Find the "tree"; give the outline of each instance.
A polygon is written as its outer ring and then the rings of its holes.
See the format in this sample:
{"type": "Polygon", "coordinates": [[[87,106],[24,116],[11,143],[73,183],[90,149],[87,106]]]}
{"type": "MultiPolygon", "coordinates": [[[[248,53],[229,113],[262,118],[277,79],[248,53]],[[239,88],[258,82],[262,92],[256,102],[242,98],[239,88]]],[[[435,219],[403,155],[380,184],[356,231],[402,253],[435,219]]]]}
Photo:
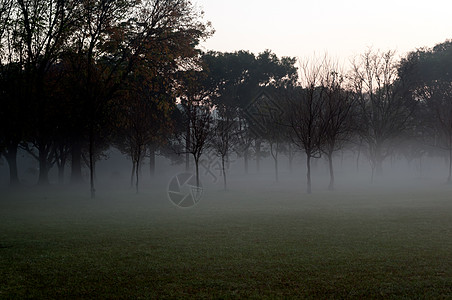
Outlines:
{"type": "Polygon", "coordinates": [[[234,114],[236,119],[237,139],[233,148],[236,153],[244,158],[244,168],[246,175],[248,172],[248,164],[250,153],[250,148],[254,139],[253,133],[249,130],[250,124],[246,114],[246,108],[252,100],[258,86],[258,76],[256,58],[254,54],[247,51],[239,51],[230,53],[211,52],[206,57],[209,66],[210,72],[214,77],[216,82],[220,83],[218,86],[218,92],[220,96],[217,100],[219,101],[218,105],[222,105],[224,109],[228,111],[228,114],[234,114]]]}
{"type": "Polygon", "coordinates": [[[122,92],[122,101],[123,107],[120,111],[119,134],[118,133],[119,140],[116,144],[122,151],[130,156],[133,164],[131,180],[131,186],[133,183],[133,177],[135,176],[135,182],[136,192],[139,193],[139,178],[141,162],[145,155],[147,147],[151,144],[160,142],[159,137],[165,134],[171,127],[170,117],[169,113],[172,108],[172,98],[170,94],[165,93],[165,90],[160,90],[162,82],[158,82],[159,78],[147,77],[148,73],[142,74],[138,73],[135,78],[130,78],[126,90],[122,92]]]}
{"type": "Polygon", "coordinates": [[[418,113],[419,118],[423,126],[422,131],[428,133],[423,135],[424,139],[428,139],[427,144],[446,150],[449,158],[448,175],[447,182],[452,183],[452,76],[450,73],[452,53],[452,41],[448,40],[429,49],[419,49],[410,53],[402,61],[399,68],[399,75],[406,85],[407,94],[412,101],[416,101],[419,106],[418,113]]]}
{"type": "MultiPolygon", "coordinates": [[[[296,85],[298,78],[298,72],[295,66],[296,58],[286,57],[279,58],[268,49],[257,56],[258,72],[262,73],[259,79],[259,85],[263,93],[261,99],[256,99],[254,104],[256,112],[254,120],[258,124],[251,124],[257,136],[269,143],[270,153],[274,161],[275,177],[276,182],[279,182],[278,165],[278,155],[281,151],[285,136],[284,132],[286,128],[282,124],[284,123],[283,116],[283,106],[284,90],[291,89],[296,85]],[[260,130],[256,130],[255,126],[259,126],[260,130]]],[[[260,147],[258,147],[256,155],[260,153],[260,147]]],[[[255,158],[258,159],[260,155],[255,158]]]]}
{"type": "Polygon", "coordinates": [[[24,83],[22,71],[19,64],[11,63],[2,66],[0,84],[1,93],[0,97],[2,109],[0,111],[0,154],[4,156],[8,164],[9,169],[10,185],[15,186],[19,184],[18,170],[17,165],[17,156],[18,146],[25,136],[26,125],[23,121],[23,108],[25,104],[25,96],[22,87],[24,83]]]}
{"type": "Polygon", "coordinates": [[[300,149],[304,151],[306,155],[307,171],[307,192],[309,195],[312,191],[311,178],[311,158],[320,158],[322,147],[324,143],[325,124],[323,123],[322,113],[325,97],[324,98],[325,88],[321,85],[322,75],[322,63],[305,61],[301,66],[301,74],[302,86],[289,90],[289,94],[287,98],[287,103],[285,110],[287,113],[287,124],[291,129],[291,138],[293,143],[300,149]]]}
{"type": "Polygon", "coordinates": [[[227,182],[226,167],[226,161],[230,152],[233,148],[235,140],[236,130],[236,124],[233,118],[228,115],[223,116],[225,117],[218,117],[214,119],[213,124],[214,135],[212,136],[211,146],[219,157],[221,158],[221,166],[223,178],[224,190],[226,191],[228,188],[227,182]]]}
{"type": "Polygon", "coordinates": [[[324,132],[325,142],[322,148],[322,152],[326,155],[329,167],[330,181],[328,189],[333,191],[335,182],[333,162],[333,155],[335,151],[340,150],[349,139],[353,131],[353,124],[351,120],[355,103],[351,93],[345,88],[345,79],[343,74],[339,69],[337,63],[325,61],[323,73],[322,85],[325,89],[323,106],[321,115],[324,123],[324,132]]]}
{"type": "Polygon", "coordinates": [[[224,95],[216,102],[215,109],[216,114],[213,120],[213,126],[214,134],[211,140],[211,145],[215,152],[221,159],[221,165],[223,177],[224,190],[228,190],[227,182],[225,162],[237,141],[237,119],[236,121],[237,112],[233,104],[234,99],[229,96],[236,94],[233,92],[224,92],[224,95]]]}
{"type": "MultiPolygon", "coordinates": [[[[49,125],[50,116],[53,112],[51,102],[45,86],[45,79],[52,66],[57,60],[59,55],[70,39],[77,10],[77,1],[61,1],[57,0],[47,1],[20,1],[2,1],[0,8],[0,35],[2,43],[2,65],[15,66],[15,76],[23,77],[17,80],[22,82],[20,96],[16,92],[8,101],[17,102],[22,104],[21,116],[17,119],[28,125],[28,129],[18,125],[14,140],[7,141],[9,150],[7,155],[11,158],[17,151],[17,145],[20,141],[28,145],[23,139],[33,139],[34,148],[38,150],[37,156],[40,166],[39,183],[48,183],[47,173],[49,168],[48,163],[52,148],[52,143],[49,130],[54,127],[49,125]]],[[[2,68],[2,72],[7,71],[8,68],[2,68]]]]}
{"type": "Polygon", "coordinates": [[[278,159],[278,155],[281,151],[284,140],[284,131],[287,127],[283,126],[285,120],[284,119],[282,107],[277,103],[281,101],[280,97],[283,93],[278,88],[274,88],[267,87],[262,94],[257,100],[255,110],[253,111],[254,121],[259,123],[259,136],[268,143],[270,149],[270,153],[274,161],[275,181],[279,183],[278,159]]]}
{"type": "Polygon", "coordinates": [[[210,73],[219,84],[218,87],[219,101],[225,97],[231,100],[226,104],[228,109],[235,112],[237,120],[238,131],[237,136],[237,144],[234,149],[238,155],[243,156],[244,160],[245,173],[248,173],[248,162],[250,154],[250,149],[254,142],[256,157],[256,163],[258,168],[260,162],[262,138],[259,134],[259,127],[262,127],[256,121],[253,115],[253,111],[258,105],[256,97],[260,95],[264,87],[272,87],[293,85],[297,79],[297,72],[294,66],[295,62],[295,58],[285,57],[279,58],[269,50],[267,50],[257,55],[246,51],[241,51],[230,53],[209,52],[205,57],[209,65],[210,73]]]}
{"type": "MultiPolygon", "coordinates": [[[[103,126],[99,122],[110,122],[105,117],[118,92],[129,75],[134,73],[135,69],[144,61],[146,66],[163,61],[169,70],[175,71],[196,54],[195,48],[200,39],[207,37],[211,33],[208,29],[209,25],[204,23],[200,20],[202,16],[189,1],[183,0],[173,1],[167,0],[131,1],[103,1],[84,1],[81,9],[83,18],[74,43],[73,51],[78,59],[78,64],[74,66],[81,84],[78,95],[85,107],[82,111],[85,116],[85,126],[89,139],[91,196],[95,196],[93,172],[94,166],[94,159],[93,155],[97,130],[103,126]],[[161,55],[167,59],[160,59],[161,55]]],[[[158,70],[157,67],[150,70],[158,70]]]]}
{"type": "Polygon", "coordinates": [[[398,137],[400,137],[409,126],[414,108],[413,104],[402,96],[401,82],[398,78],[397,69],[397,63],[394,51],[382,52],[369,50],[353,62],[353,68],[351,76],[353,81],[353,90],[357,97],[357,103],[359,111],[359,116],[357,121],[360,125],[358,129],[358,133],[366,144],[368,149],[368,155],[372,170],[372,181],[375,173],[382,175],[382,164],[384,160],[392,151],[392,147],[391,143],[398,137]]]}
{"type": "MultiPolygon", "coordinates": [[[[239,155],[243,155],[245,164],[245,172],[248,172],[248,164],[249,150],[254,141],[257,169],[259,170],[260,158],[262,154],[261,148],[264,138],[261,129],[265,127],[259,116],[260,100],[256,95],[260,95],[265,88],[274,88],[295,83],[297,73],[294,67],[295,59],[284,57],[280,59],[272,51],[267,50],[256,56],[251,53],[242,51],[231,53],[208,52],[204,58],[207,63],[210,77],[216,87],[216,91],[214,99],[216,110],[221,121],[217,130],[225,130],[224,135],[217,132],[216,136],[226,140],[232,137],[231,130],[235,132],[234,146],[239,155]]],[[[229,141],[224,141],[218,145],[231,145],[229,141]]]]}
{"type": "Polygon", "coordinates": [[[192,155],[195,163],[196,181],[198,187],[200,187],[199,176],[199,164],[201,156],[209,145],[211,139],[213,134],[213,118],[212,113],[213,105],[211,98],[213,92],[213,88],[209,83],[208,74],[202,70],[191,70],[183,73],[183,83],[181,89],[181,103],[185,121],[186,130],[181,137],[185,143],[186,147],[186,152],[192,155]]]}
{"type": "MultiPolygon", "coordinates": [[[[298,73],[295,66],[296,58],[286,57],[278,58],[276,54],[272,53],[269,49],[257,55],[255,60],[254,75],[254,79],[258,86],[256,89],[257,93],[252,100],[253,101],[245,110],[257,110],[257,118],[253,117],[249,112],[246,114],[250,129],[254,136],[254,146],[258,173],[262,154],[261,147],[263,141],[267,138],[268,134],[261,131],[267,132],[268,125],[268,120],[261,120],[265,123],[260,123],[259,117],[260,103],[256,96],[261,95],[262,91],[268,91],[273,88],[273,99],[265,104],[267,107],[263,110],[267,110],[266,115],[271,110],[274,117],[282,111],[277,102],[281,102],[277,95],[276,89],[281,88],[289,88],[294,86],[298,78],[298,73]]],[[[275,149],[276,144],[270,145],[270,152],[275,162],[275,166],[277,166],[277,154],[283,140],[279,140],[275,149]]]]}
{"type": "MultiPolygon", "coordinates": [[[[87,135],[88,139],[91,199],[95,197],[94,176],[95,161],[94,159],[96,136],[98,136],[98,129],[104,127],[109,120],[107,110],[110,106],[114,94],[117,90],[120,83],[120,71],[126,71],[119,67],[127,63],[123,48],[129,27],[126,18],[128,14],[132,15],[134,4],[130,1],[87,0],[80,3],[80,18],[73,42],[67,54],[71,63],[71,71],[76,77],[77,90],[74,96],[76,104],[81,106],[78,110],[82,115],[80,127],[87,132],[80,131],[79,135],[87,135]]],[[[81,151],[73,151],[74,155],[81,155],[81,151]]],[[[76,142],[74,146],[81,147],[80,142],[76,142]]],[[[80,141],[80,136],[74,138],[80,141]]],[[[73,161],[79,161],[78,157],[73,161]]],[[[77,172],[80,167],[76,166],[77,172]]]]}

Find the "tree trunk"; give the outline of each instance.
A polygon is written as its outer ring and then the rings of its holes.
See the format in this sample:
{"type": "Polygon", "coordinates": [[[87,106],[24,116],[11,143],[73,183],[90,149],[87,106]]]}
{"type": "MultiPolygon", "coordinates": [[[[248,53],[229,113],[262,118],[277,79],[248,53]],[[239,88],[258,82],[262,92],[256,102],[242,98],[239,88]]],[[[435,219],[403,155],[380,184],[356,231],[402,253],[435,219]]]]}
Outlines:
{"type": "Polygon", "coordinates": [[[379,178],[380,177],[383,175],[383,169],[382,164],[383,166],[383,161],[381,157],[377,157],[376,165],[375,170],[376,170],[376,174],[379,178]]]}
{"type": "Polygon", "coordinates": [[[225,192],[227,189],[227,182],[225,168],[225,156],[222,156],[222,170],[223,174],[224,188],[225,192]]]}
{"type": "Polygon", "coordinates": [[[275,180],[278,184],[279,180],[278,164],[278,160],[277,157],[278,156],[274,157],[274,161],[275,173],[275,180]]]}
{"type": "Polygon", "coordinates": [[[371,184],[373,184],[374,180],[375,169],[375,165],[372,165],[371,168],[372,168],[371,173],[371,184]]]}
{"type": "Polygon", "coordinates": [[[276,149],[274,149],[274,147],[273,143],[270,143],[270,151],[272,156],[274,160],[275,179],[276,182],[279,182],[278,165],[278,144],[276,144],[276,149]]]}
{"type": "Polygon", "coordinates": [[[344,151],[342,148],[341,153],[341,170],[343,168],[344,156],[344,151]]]}
{"type": "Polygon", "coordinates": [[[306,160],[307,164],[307,194],[311,194],[312,191],[311,186],[311,155],[307,153],[306,152],[307,159],[306,157],[307,161],[306,160]]]}
{"type": "Polygon", "coordinates": [[[260,168],[261,152],[261,142],[260,140],[256,140],[255,142],[256,158],[256,168],[258,174],[260,172],[260,168]]]}
{"type": "Polygon", "coordinates": [[[361,144],[358,149],[358,152],[356,162],[356,169],[358,173],[359,171],[359,162],[361,151],[361,144]]]}
{"type": "Polygon", "coordinates": [[[130,188],[133,188],[134,183],[135,169],[136,164],[134,159],[132,159],[133,166],[132,169],[130,181],[130,188]]]}
{"type": "Polygon", "coordinates": [[[135,169],[136,173],[136,192],[138,195],[139,191],[139,180],[140,160],[141,153],[139,153],[139,155],[137,156],[136,163],[136,167],[135,169]]]}
{"type": "Polygon", "coordinates": [[[291,174],[293,171],[293,159],[294,157],[291,145],[289,142],[288,151],[289,166],[289,170],[291,174]]]}
{"type": "Polygon", "coordinates": [[[379,144],[377,144],[375,148],[375,174],[379,177],[381,177],[383,174],[383,158],[382,154],[381,145],[379,144]]]}
{"type": "Polygon", "coordinates": [[[152,144],[149,149],[150,151],[149,157],[150,159],[150,175],[152,179],[155,175],[155,166],[156,164],[155,159],[156,161],[155,154],[155,148],[152,144]]]}
{"type": "Polygon", "coordinates": [[[58,169],[58,184],[63,186],[64,182],[64,177],[65,169],[67,158],[68,153],[67,152],[65,146],[64,146],[60,144],[56,149],[55,154],[56,159],[55,159],[58,169]]]}
{"type": "Polygon", "coordinates": [[[64,177],[65,165],[65,161],[59,164],[58,165],[58,182],[60,185],[64,184],[64,177]]]}
{"type": "Polygon", "coordinates": [[[186,138],[186,142],[185,149],[186,147],[185,165],[185,170],[186,172],[190,172],[190,147],[191,139],[190,128],[190,124],[188,123],[187,127],[186,138]]]}
{"type": "Polygon", "coordinates": [[[92,124],[90,125],[89,140],[89,158],[90,178],[90,185],[91,199],[95,199],[95,195],[94,176],[94,163],[95,165],[94,158],[94,129],[92,124]]]}
{"type": "Polygon", "coordinates": [[[199,189],[200,186],[199,179],[199,158],[195,157],[194,158],[195,162],[196,176],[196,185],[199,189]]]}
{"type": "Polygon", "coordinates": [[[186,153],[185,166],[185,170],[186,172],[190,172],[190,153],[186,153]]]}
{"type": "Polygon", "coordinates": [[[48,168],[47,164],[48,160],[48,152],[47,147],[43,146],[44,147],[40,147],[38,157],[39,155],[39,175],[38,184],[41,185],[47,185],[49,184],[48,175],[48,168]]]}
{"type": "Polygon", "coordinates": [[[248,149],[245,149],[244,152],[244,166],[245,174],[248,174],[248,149]]]}
{"type": "Polygon", "coordinates": [[[77,141],[72,145],[71,154],[71,183],[74,184],[78,184],[82,182],[81,161],[82,152],[81,149],[81,143],[77,141]]]}
{"type": "Polygon", "coordinates": [[[335,178],[334,178],[333,161],[333,157],[332,152],[330,152],[327,154],[329,166],[330,180],[330,182],[328,188],[328,190],[334,190],[334,184],[335,178]]]}
{"type": "Polygon", "coordinates": [[[9,168],[10,180],[10,184],[11,186],[15,186],[19,185],[18,173],[17,162],[17,153],[18,143],[9,143],[7,147],[7,151],[4,154],[5,157],[7,161],[9,168]]]}

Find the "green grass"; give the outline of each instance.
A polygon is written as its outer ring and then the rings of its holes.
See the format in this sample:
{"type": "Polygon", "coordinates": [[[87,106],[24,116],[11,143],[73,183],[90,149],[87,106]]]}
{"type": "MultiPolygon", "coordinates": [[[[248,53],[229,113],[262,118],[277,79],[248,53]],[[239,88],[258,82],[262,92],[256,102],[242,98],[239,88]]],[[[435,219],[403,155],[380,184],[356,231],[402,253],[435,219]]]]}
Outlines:
{"type": "Polygon", "coordinates": [[[224,192],[207,191],[199,205],[193,209],[181,210],[171,206],[163,192],[136,194],[130,191],[101,195],[94,201],[76,193],[66,198],[60,192],[46,193],[42,192],[10,193],[2,196],[0,202],[0,298],[160,298],[340,298],[452,298],[452,192],[446,188],[437,191],[383,192],[367,194],[362,192],[321,192],[308,197],[300,192],[280,191],[273,186],[258,194],[243,190],[224,192]]]}

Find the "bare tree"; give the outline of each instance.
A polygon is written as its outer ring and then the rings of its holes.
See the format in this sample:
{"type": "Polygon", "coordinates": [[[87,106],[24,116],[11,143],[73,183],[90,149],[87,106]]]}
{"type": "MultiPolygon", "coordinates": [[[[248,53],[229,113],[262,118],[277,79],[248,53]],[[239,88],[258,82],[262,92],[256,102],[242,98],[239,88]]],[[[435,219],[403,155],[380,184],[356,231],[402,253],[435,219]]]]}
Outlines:
{"type": "Polygon", "coordinates": [[[153,128],[153,126],[158,120],[155,119],[155,114],[152,109],[152,99],[149,99],[149,94],[135,94],[127,100],[127,107],[123,110],[124,116],[122,117],[123,123],[120,129],[121,133],[119,136],[121,140],[116,143],[120,144],[119,149],[130,156],[132,160],[132,165],[131,186],[133,186],[133,180],[135,176],[135,183],[136,193],[139,193],[139,181],[140,167],[145,154],[147,145],[152,142],[158,131],[153,128]]]}
{"type": "Polygon", "coordinates": [[[195,103],[191,102],[184,105],[184,109],[187,116],[190,128],[190,139],[188,142],[188,147],[187,151],[192,155],[195,163],[196,180],[198,188],[200,186],[199,179],[199,164],[201,155],[202,155],[207,147],[212,136],[212,116],[211,109],[210,105],[196,101],[195,103]]]}
{"type": "Polygon", "coordinates": [[[397,72],[397,62],[394,51],[382,52],[369,50],[353,61],[353,69],[351,75],[354,92],[357,97],[357,101],[359,112],[358,122],[359,122],[358,132],[367,146],[368,156],[372,170],[372,181],[375,173],[382,175],[382,164],[384,160],[391,152],[391,143],[405,131],[409,123],[413,110],[401,95],[400,83],[397,72]]]}
{"type": "Polygon", "coordinates": [[[234,148],[234,150],[239,156],[243,156],[244,162],[244,170],[245,174],[248,174],[249,166],[250,149],[254,138],[253,134],[251,134],[250,126],[246,119],[240,111],[237,121],[237,142],[234,148]]]}
{"type": "Polygon", "coordinates": [[[195,164],[196,178],[197,185],[199,188],[199,166],[200,158],[208,146],[213,134],[213,119],[212,114],[213,104],[211,100],[213,92],[213,87],[209,85],[207,73],[202,70],[190,70],[183,73],[183,82],[181,88],[181,103],[183,110],[187,130],[178,138],[185,142],[186,147],[185,151],[193,156],[195,164]]]}
{"type": "Polygon", "coordinates": [[[288,125],[291,129],[291,135],[292,141],[295,145],[306,153],[307,173],[307,192],[309,195],[312,191],[311,182],[311,159],[321,157],[321,149],[324,142],[324,136],[325,128],[322,117],[322,111],[324,104],[325,96],[324,98],[325,89],[322,85],[322,75],[323,61],[306,61],[300,66],[302,86],[293,89],[288,98],[288,105],[286,108],[288,125]]]}
{"type": "Polygon", "coordinates": [[[325,142],[322,148],[322,152],[326,155],[328,161],[330,177],[329,190],[333,190],[335,181],[333,162],[333,156],[334,152],[340,150],[349,139],[353,131],[351,119],[353,111],[355,98],[351,97],[351,92],[345,88],[345,78],[337,63],[329,61],[326,61],[324,65],[322,84],[325,89],[322,115],[325,132],[324,131],[325,142]]]}
{"type": "Polygon", "coordinates": [[[216,153],[221,159],[221,164],[223,179],[224,190],[228,189],[227,181],[226,166],[226,161],[233,147],[236,140],[237,128],[237,124],[233,112],[227,109],[213,120],[213,126],[214,134],[211,140],[211,145],[216,153]]]}

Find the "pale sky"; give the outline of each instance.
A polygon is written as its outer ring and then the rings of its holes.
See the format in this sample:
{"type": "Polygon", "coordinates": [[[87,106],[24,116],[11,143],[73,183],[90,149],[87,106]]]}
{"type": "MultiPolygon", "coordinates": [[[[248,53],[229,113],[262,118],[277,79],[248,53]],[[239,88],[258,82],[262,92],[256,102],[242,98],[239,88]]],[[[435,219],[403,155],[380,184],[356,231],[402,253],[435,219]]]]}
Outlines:
{"type": "Polygon", "coordinates": [[[280,56],[292,56],[303,58],[326,54],[346,63],[355,55],[363,52],[370,47],[382,50],[396,50],[399,56],[423,46],[431,47],[452,37],[452,0],[411,1],[401,0],[381,0],[377,1],[357,0],[318,0],[306,1],[284,0],[193,0],[205,13],[205,20],[211,21],[216,32],[214,36],[201,45],[204,50],[230,51],[241,50],[248,50],[257,54],[268,48],[280,56]]]}

